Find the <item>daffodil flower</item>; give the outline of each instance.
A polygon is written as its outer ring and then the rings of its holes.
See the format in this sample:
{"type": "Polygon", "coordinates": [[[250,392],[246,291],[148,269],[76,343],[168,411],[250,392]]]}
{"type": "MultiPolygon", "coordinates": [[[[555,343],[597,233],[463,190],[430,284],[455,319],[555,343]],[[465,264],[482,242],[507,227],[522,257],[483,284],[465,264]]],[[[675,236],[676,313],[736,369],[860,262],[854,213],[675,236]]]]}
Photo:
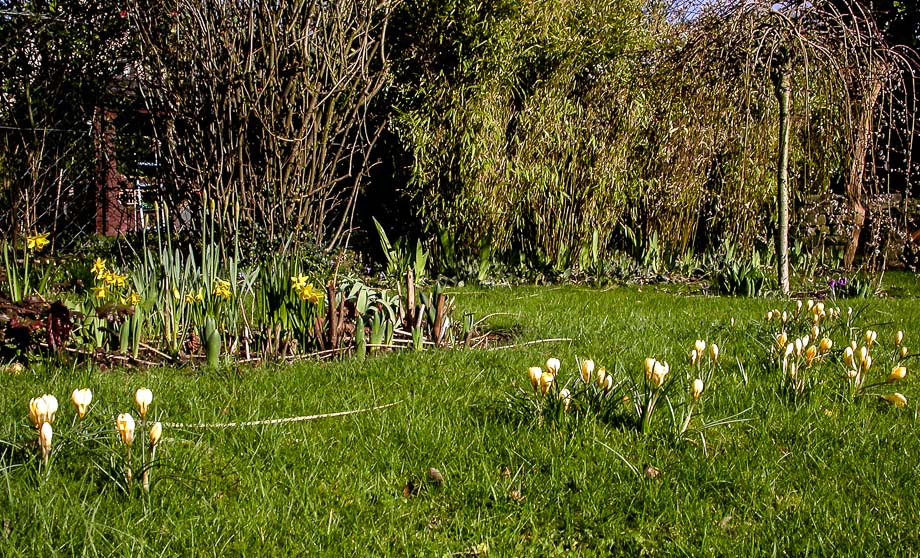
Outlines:
{"type": "Polygon", "coordinates": [[[106,260],[101,258],[97,257],[92,265],[91,270],[93,272],[97,279],[101,279],[106,272],[106,260]]]}
{"type": "Polygon", "coordinates": [[[107,296],[108,291],[105,285],[100,285],[92,288],[93,294],[94,297],[99,300],[105,300],[107,296]]]}
{"type": "Polygon", "coordinates": [[[51,243],[48,239],[49,233],[45,232],[46,233],[38,233],[34,235],[27,236],[26,240],[27,244],[27,249],[37,252],[42,250],[46,246],[51,243]]]}

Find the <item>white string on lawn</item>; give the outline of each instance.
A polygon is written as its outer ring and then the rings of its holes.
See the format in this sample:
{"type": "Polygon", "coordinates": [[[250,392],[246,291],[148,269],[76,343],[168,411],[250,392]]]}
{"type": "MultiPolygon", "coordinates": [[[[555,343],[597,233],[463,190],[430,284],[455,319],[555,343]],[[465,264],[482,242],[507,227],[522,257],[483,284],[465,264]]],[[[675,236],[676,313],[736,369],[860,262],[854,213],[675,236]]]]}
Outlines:
{"type": "Polygon", "coordinates": [[[163,422],[163,427],[178,428],[200,428],[211,429],[228,428],[245,427],[269,425],[300,422],[351,415],[385,409],[400,404],[402,400],[396,402],[369,408],[321,414],[261,420],[242,422],[214,423],[179,423],[163,422]]]}

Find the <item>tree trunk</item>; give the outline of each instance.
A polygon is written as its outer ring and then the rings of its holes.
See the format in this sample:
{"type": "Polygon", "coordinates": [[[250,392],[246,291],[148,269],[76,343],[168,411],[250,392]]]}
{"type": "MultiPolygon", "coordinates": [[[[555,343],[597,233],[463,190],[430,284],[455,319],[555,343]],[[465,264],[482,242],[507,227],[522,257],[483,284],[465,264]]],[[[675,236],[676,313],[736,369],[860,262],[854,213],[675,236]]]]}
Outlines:
{"type": "Polygon", "coordinates": [[[844,267],[848,269],[852,268],[859,245],[859,239],[865,222],[866,210],[862,203],[863,195],[863,182],[865,171],[865,159],[870,146],[873,127],[874,108],[881,93],[882,83],[880,79],[873,79],[862,92],[853,95],[855,108],[854,120],[855,126],[854,141],[852,146],[850,166],[846,187],[847,202],[853,217],[851,234],[848,240],[844,255],[844,267]]]}
{"type": "Polygon", "coordinates": [[[775,94],[779,103],[779,138],[777,168],[777,221],[776,244],[778,282],[783,294],[789,294],[790,290],[788,246],[789,211],[788,172],[790,121],[789,117],[791,80],[787,71],[781,66],[775,70],[773,77],[775,89],[775,94]]]}

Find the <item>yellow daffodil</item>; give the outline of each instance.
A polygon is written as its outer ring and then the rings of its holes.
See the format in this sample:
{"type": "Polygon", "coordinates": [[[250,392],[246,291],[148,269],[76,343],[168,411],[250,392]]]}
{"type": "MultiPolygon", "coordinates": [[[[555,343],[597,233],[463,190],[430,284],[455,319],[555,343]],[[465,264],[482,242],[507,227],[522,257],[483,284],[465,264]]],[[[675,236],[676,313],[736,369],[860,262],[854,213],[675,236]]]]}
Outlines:
{"type": "Polygon", "coordinates": [[[561,367],[560,359],[552,357],[554,358],[549,358],[546,362],[546,367],[548,372],[554,375],[558,374],[561,367]]]}
{"type": "Polygon", "coordinates": [[[108,291],[105,285],[100,285],[92,288],[93,294],[94,297],[99,300],[105,300],[107,297],[108,291]]]}
{"type": "Polygon", "coordinates": [[[899,393],[895,393],[891,394],[885,395],[881,397],[891,404],[898,408],[902,408],[906,407],[907,403],[907,398],[903,394],[899,393]]]}
{"type": "Polygon", "coordinates": [[[71,400],[75,408],[80,419],[84,418],[88,410],[88,408],[92,400],[92,392],[88,387],[83,389],[76,389],[73,391],[71,400]]]}
{"type": "Polygon", "coordinates": [[[312,283],[307,283],[302,287],[298,288],[297,292],[301,300],[314,304],[318,304],[322,295],[321,291],[318,290],[313,287],[312,283]]]}
{"type": "Polygon", "coordinates": [[[902,366],[895,366],[887,378],[887,382],[893,382],[898,381],[902,379],[906,376],[907,372],[906,367],[902,366]]]}
{"type": "Polygon", "coordinates": [[[49,233],[45,232],[46,233],[38,233],[33,235],[27,236],[26,240],[27,244],[27,249],[38,252],[42,250],[46,246],[51,242],[48,239],[49,233]]]}
{"type": "Polygon", "coordinates": [[[590,383],[592,374],[593,374],[595,367],[594,361],[590,359],[582,360],[580,364],[581,372],[581,377],[583,381],[586,385],[590,383]]]}
{"type": "Polygon", "coordinates": [[[117,275],[116,273],[108,271],[103,274],[102,280],[106,286],[113,286],[116,282],[117,275]]]}
{"type": "Polygon", "coordinates": [[[161,438],[162,434],[162,426],[161,422],[155,422],[150,428],[148,435],[149,443],[151,447],[156,446],[159,442],[161,438]]]}
{"type": "Polygon", "coordinates": [[[141,302],[141,296],[136,292],[132,292],[126,300],[127,305],[135,306],[141,302]]]}
{"type": "Polygon", "coordinates": [[[307,286],[308,277],[304,275],[298,275],[291,278],[292,290],[300,290],[307,286]]]}
{"type": "Polygon", "coordinates": [[[691,394],[694,401],[698,401],[701,395],[704,390],[704,381],[700,378],[698,378],[693,381],[691,390],[691,394]]]}
{"type": "Polygon", "coordinates": [[[230,282],[220,279],[216,279],[213,288],[213,293],[215,297],[227,300],[231,297],[231,286],[230,282]]]}
{"type": "Polygon", "coordinates": [[[92,265],[91,270],[93,272],[97,279],[101,279],[105,274],[107,270],[106,267],[106,260],[101,258],[97,257],[92,265]]]}
{"type": "Polygon", "coordinates": [[[48,459],[50,454],[53,434],[52,426],[47,421],[41,425],[39,432],[39,441],[42,453],[43,461],[47,464],[48,459]]]}
{"type": "Polygon", "coordinates": [[[118,415],[116,422],[116,430],[120,435],[123,442],[126,446],[131,446],[134,440],[135,430],[135,422],[132,416],[126,412],[118,415]]]}
{"type": "Polygon", "coordinates": [[[121,274],[114,274],[114,283],[116,287],[120,288],[124,288],[126,285],[127,275],[121,274]]]}
{"type": "Polygon", "coordinates": [[[139,414],[141,418],[145,418],[148,410],[148,408],[152,401],[152,393],[150,389],[144,388],[139,388],[135,394],[135,402],[138,408],[139,414]]]}

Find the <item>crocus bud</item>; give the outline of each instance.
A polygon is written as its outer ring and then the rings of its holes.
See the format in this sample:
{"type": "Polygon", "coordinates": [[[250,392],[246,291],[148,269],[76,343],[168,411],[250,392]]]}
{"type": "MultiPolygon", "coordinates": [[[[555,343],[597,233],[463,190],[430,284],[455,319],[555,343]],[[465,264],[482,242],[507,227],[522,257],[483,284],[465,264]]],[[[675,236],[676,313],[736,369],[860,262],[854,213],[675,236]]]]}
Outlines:
{"type": "Polygon", "coordinates": [[[819,343],[819,351],[823,354],[828,352],[833,347],[833,343],[830,338],[824,337],[819,343]]]}
{"type": "Polygon", "coordinates": [[[604,380],[604,384],[603,387],[605,391],[605,393],[609,393],[612,389],[614,385],[614,383],[612,375],[606,375],[604,380]]]}
{"type": "Polygon", "coordinates": [[[47,422],[47,403],[43,397],[30,399],[29,406],[29,418],[35,428],[40,429],[43,423],[47,422]]]}
{"type": "Polygon", "coordinates": [[[691,368],[695,366],[696,366],[697,363],[699,359],[698,353],[696,349],[695,348],[690,351],[690,362],[691,368]]]}
{"type": "Polygon", "coordinates": [[[40,428],[39,433],[39,441],[42,453],[43,460],[46,464],[51,450],[53,432],[51,424],[45,421],[40,428]]]}
{"type": "Polygon", "coordinates": [[[796,303],[796,313],[798,313],[801,311],[803,304],[801,300],[797,300],[796,303]]]}
{"type": "Polygon", "coordinates": [[[844,349],[843,362],[847,368],[853,368],[854,362],[854,351],[852,347],[849,346],[844,349]]]}
{"type": "Polygon", "coordinates": [[[794,343],[794,350],[796,357],[800,357],[802,353],[803,347],[802,339],[796,339],[794,343]]]}
{"type": "Polygon", "coordinates": [[[788,338],[785,332],[782,332],[777,335],[776,340],[776,345],[778,348],[782,348],[786,346],[788,339],[788,338]]]}
{"type": "Polygon", "coordinates": [[[116,428],[126,446],[131,446],[133,442],[135,433],[135,422],[132,416],[127,413],[119,414],[116,420],[116,428]]]}
{"type": "Polygon", "coordinates": [[[669,372],[669,365],[665,362],[656,362],[653,368],[652,378],[652,382],[656,388],[660,388],[663,384],[667,375],[669,372]]]}
{"type": "Polygon", "coordinates": [[[876,340],[877,336],[877,332],[873,330],[867,330],[865,334],[866,346],[870,348],[876,340]]]}
{"type": "Polygon", "coordinates": [[[559,399],[563,401],[565,411],[568,411],[571,403],[571,395],[570,391],[566,388],[561,390],[558,395],[559,399]]]}
{"type": "Polygon", "coordinates": [[[909,352],[907,347],[905,346],[901,346],[900,349],[900,354],[901,358],[905,358],[908,356],[909,352]]]}
{"type": "Polygon", "coordinates": [[[713,362],[717,361],[719,356],[720,350],[718,346],[714,343],[709,346],[710,352],[710,357],[713,362]]]}
{"type": "Polygon", "coordinates": [[[155,422],[150,428],[148,435],[149,443],[151,447],[155,446],[159,443],[162,433],[162,426],[161,422],[155,422]]]}
{"type": "Polygon", "coordinates": [[[851,349],[855,352],[856,351],[858,346],[856,340],[851,340],[850,345],[851,349]]]}
{"type": "Polygon", "coordinates": [[[140,417],[145,419],[148,409],[148,408],[152,401],[152,391],[146,388],[139,388],[135,394],[135,401],[137,405],[140,417]]]}
{"type": "Polygon", "coordinates": [[[867,355],[863,363],[865,371],[871,368],[873,360],[871,355],[867,355]]]}
{"type": "Polygon", "coordinates": [[[652,377],[657,361],[653,358],[650,357],[645,359],[644,363],[644,367],[646,379],[650,381],[652,377]]]}
{"type": "Polygon", "coordinates": [[[534,391],[538,391],[540,386],[540,379],[543,373],[542,368],[538,367],[531,367],[528,369],[528,373],[531,384],[534,391]]]}
{"type": "Polygon", "coordinates": [[[541,395],[545,396],[554,381],[555,375],[547,371],[541,375],[540,384],[540,389],[541,395]]]}
{"type": "Polygon", "coordinates": [[[812,338],[814,339],[818,339],[821,331],[819,326],[818,325],[814,325],[811,332],[812,334],[812,338]]]}
{"type": "Polygon", "coordinates": [[[892,370],[887,379],[888,382],[894,382],[903,379],[906,375],[907,371],[906,367],[902,366],[895,366],[892,370]]]}
{"type": "Polygon", "coordinates": [[[859,363],[864,365],[868,356],[868,348],[864,346],[859,348],[859,363]]]}
{"type": "Polygon", "coordinates": [[[790,343],[786,345],[786,346],[784,358],[787,358],[792,355],[795,349],[795,345],[792,343],[790,343]]]}
{"type": "Polygon", "coordinates": [[[593,374],[595,367],[594,361],[589,359],[581,361],[581,376],[583,383],[588,384],[590,383],[592,374],[593,374]]]}
{"type": "Polygon", "coordinates": [[[695,349],[699,355],[703,355],[705,352],[706,348],[706,344],[704,340],[696,340],[694,346],[695,349]]]}
{"type": "Polygon", "coordinates": [[[546,367],[549,372],[553,375],[558,374],[561,364],[558,358],[549,358],[546,362],[546,367]]]}
{"type": "Polygon", "coordinates": [[[904,332],[900,330],[896,332],[895,339],[895,344],[896,346],[900,346],[903,341],[904,337],[904,332]]]}
{"type": "Polygon", "coordinates": [[[907,399],[903,394],[899,393],[892,393],[894,394],[885,395],[881,397],[898,408],[902,408],[906,407],[907,403],[907,399]]]}
{"type": "Polygon", "coordinates": [[[692,385],[691,394],[694,401],[698,400],[704,389],[704,384],[702,379],[698,378],[693,381],[692,385]]]}
{"type": "Polygon", "coordinates": [[[783,311],[781,316],[783,324],[784,322],[785,324],[788,320],[788,313],[785,311],[783,311]]]}
{"type": "Polygon", "coordinates": [[[816,345],[811,345],[806,349],[805,353],[806,365],[810,365],[817,355],[818,351],[816,345]]]}
{"type": "Polygon", "coordinates": [[[604,387],[606,379],[608,375],[605,368],[599,368],[596,375],[596,380],[599,387],[604,387]]]}
{"type": "Polygon", "coordinates": [[[76,389],[73,391],[71,400],[77,412],[79,418],[83,419],[88,411],[88,407],[92,400],[92,392],[88,387],[83,389],[76,389]]]}
{"type": "Polygon", "coordinates": [[[46,394],[41,397],[45,401],[47,412],[47,416],[46,421],[49,423],[53,423],[56,413],[58,409],[58,402],[55,396],[48,394],[46,394]]]}
{"type": "Polygon", "coordinates": [[[771,309],[769,312],[768,310],[765,316],[767,322],[768,322],[772,321],[774,314],[774,313],[771,309]]]}

